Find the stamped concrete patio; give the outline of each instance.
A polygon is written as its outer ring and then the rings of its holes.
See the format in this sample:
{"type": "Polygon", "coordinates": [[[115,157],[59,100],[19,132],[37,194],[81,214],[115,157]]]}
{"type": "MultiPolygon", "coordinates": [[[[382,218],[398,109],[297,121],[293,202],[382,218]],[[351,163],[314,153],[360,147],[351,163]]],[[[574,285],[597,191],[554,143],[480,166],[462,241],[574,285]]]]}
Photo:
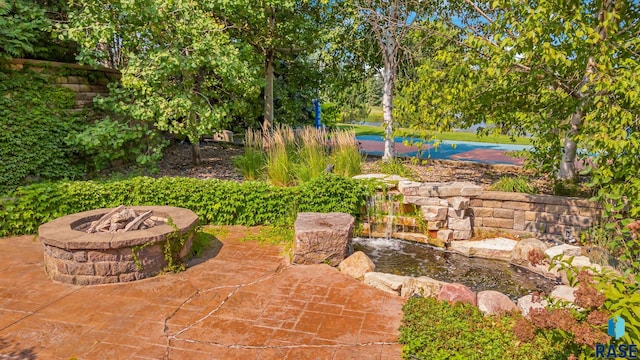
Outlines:
{"type": "Polygon", "coordinates": [[[403,300],[392,295],[370,288],[326,265],[291,266],[283,260],[280,247],[240,241],[249,229],[234,227],[215,244],[200,261],[184,272],[128,283],[82,287],[52,282],[44,272],[42,245],[32,236],[0,239],[0,359],[335,359],[400,359],[401,347],[397,342],[403,300]]]}

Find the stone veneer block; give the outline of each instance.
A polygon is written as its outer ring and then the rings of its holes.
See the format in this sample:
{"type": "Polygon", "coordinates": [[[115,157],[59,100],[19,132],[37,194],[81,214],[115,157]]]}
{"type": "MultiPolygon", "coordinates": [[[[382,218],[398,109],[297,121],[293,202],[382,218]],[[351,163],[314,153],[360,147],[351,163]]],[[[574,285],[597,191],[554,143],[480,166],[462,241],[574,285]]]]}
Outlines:
{"type": "Polygon", "coordinates": [[[518,230],[523,231],[525,230],[526,222],[525,215],[525,211],[514,211],[514,222],[513,226],[514,230],[518,230]]]}
{"type": "Polygon", "coordinates": [[[419,182],[407,181],[399,181],[397,187],[398,189],[403,195],[408,196],[415,196],[419,194],[419,190],[423,183],[419,182]]]}
{"type": "Polygon", "coordinates": [[[293,263],[298,264],[319,264],[325,262],[332,266],[337,266],[347,256],[348,244],[352,236],[355,220],[353,216],[345,213],[319,213],[303,212],[298,214],[297,218],[294,225],[295,241],[293,255],[293,263]]]}
{"type": "Polygon", "coordinates": [[[446,243],[450,243],[453,238],[453,230],[443,229],[437,231],[437,238],[442,241],[446,243]]]}
{"type": "Polygon", "coordinates": [[[514,210],[510,209],[496,208],[493,212],[493,217],[497,218],[512,219],[514,218],[514,210]]]}
{"type": "Polygon", "coordinates": [[[449,218],[448,221],[448,228],[454,230],[472,231],[471,220],[471,219],[467,217],[468,218],[457,219],[459,218],[449,218]]]}
{"type": "Polygon", "coordinates": [[[455,197],[459,196],[476,197],[482,193],[482,187],[469,182],[452,182],[448,183],[423,183],[419,189],[418,194],[422,196],[433,197],[433,196],[442,197],[455,197]]]}
{"type": "Polygon", "coordinates": [[[439,206],[421,206],[421,211],[424,219],[429,222],[432,221],[443,221],[447,219],[448,209],[447,207],[439,206]]]}
{"type": "Polygon", "coordinates": [[[412,204],[420,206],[432,206],[449,207],[448,203],[446,200],[435,197],[410,196],[409,196],[404,196],[403,201],[404,204],[412,204]]]}
{"type": "Polygon", "coordinates": [[[453,238],[453,240],[467,240],[471,238],[472,236],[472,231],[468,230],[453,230],[452,236],[453,238]]]}
{"type": "Polygon", "coordinates": [[[468,208],[470,204],[470,200],[469,198],[461,197],[454,197],[449,199],[448,200],[448,201],[450,205],[455,211],[464,210],[468,208]]]}
{"type": "Polygon", "coordinates": [[[465,217],[465,212],[467,211],[463,209],[461,210],[455,210],[453,207],[449,207],[448,210],[448,217],[450,218],[454,218],[461,219],[465,217]]]}
{"type": "Polygon", "coordinates": [[[483,217],[483,225],[481,226],[488,227],[498,228],[509,229],[513,229],[514,224],[514,220],[512,219],[496,218],[489,217],[485,217],[484,219],[483,217]]]}
{"type": "Polygon", "coordinates": [[[445,227],[445,221],[428,221],[427,224],[427,230],[432,231],[437,231],[445,227]]]}
{"type": "Polygon", "coordinates": [[[473,213],[474,217],[492,217],[493,215],[493,208],[477,207],[475,208],[473,208],[473,213]]]}

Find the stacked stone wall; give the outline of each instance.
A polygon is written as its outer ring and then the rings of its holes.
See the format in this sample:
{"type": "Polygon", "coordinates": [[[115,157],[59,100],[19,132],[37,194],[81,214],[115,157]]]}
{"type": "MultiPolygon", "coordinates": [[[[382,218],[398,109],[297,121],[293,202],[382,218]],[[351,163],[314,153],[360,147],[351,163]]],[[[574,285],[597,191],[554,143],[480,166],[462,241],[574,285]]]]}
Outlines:
{"type": "Polygon", "coordinates": [[[46,75],[54,76],[53,83],[56,85],[67,88],[75,92],[76,109],[81,109],[92,106],[94,98],[101,95],[105,95],[109,93],[107,85],[112,82],[118,82],[121,76],[119,71],[107,68],[98,68],[76,64],[26,59],[14,59],[9,63],[9,67],[14,70],[29,70],[46,75]]]}
{"type": "Polygon", "coordinates": [[[602,214],[602,209],[600,205],[585,199],[545,195],[536,195],[488,191],[484,191],[478,196],[471,199],[470,204],[475,230],[485,230],[494,229],[503,230],[522,235],[531,234],[541,238],[551,238],[567,240],[576,240],[580,232],[594,225],[600,218],[602,214]]]}
{"type": "MultiPolygon", "coordinates": [[[[503,231],[524,237],[533,236],[543,239],[574,242],[579,237],[579,233],[593,226],[600,218],[602,214],[602,209],[600,205],[586,199],[556,196],[489,191],[485,191],[475,184],[467,183],[422,183],[406,181],[399,181],[397,190],[404,195],[404,203],[418,206],[423,209],[433,207],[434,202],[445,200],[451,202],[454,197],[461,197],[469,199],[469,206],[462,217],[471,219],[471,226],[475,235],[482,231],[503,231]]],[[[464,238],[454,236],[454,240],[464,240],[464,238]]]]}

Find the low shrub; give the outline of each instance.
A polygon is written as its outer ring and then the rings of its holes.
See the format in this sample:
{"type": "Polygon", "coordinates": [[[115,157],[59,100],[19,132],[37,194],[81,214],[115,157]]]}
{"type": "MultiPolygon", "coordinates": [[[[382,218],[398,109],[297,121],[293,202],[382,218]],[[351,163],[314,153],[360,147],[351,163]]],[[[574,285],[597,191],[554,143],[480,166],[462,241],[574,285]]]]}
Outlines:
{"type": "Polygon", "coordinates": [[[151,129],[146,123],[128,123],[124,121],[117,121],[105,116],[105,118],[87,126],[82,130],[67,137],[67,143],[81,150],[94,170],[102,170],[111,167],[115,161],[130,162],[135,161],[139,166],[153,169],[162,157],[162,149],[168,145],[168,141],[164,140],[157,131],[151,129]]]}
{"type": "Polygon", "coordinates": [[[285,188],[254,181],[241,183],[218,180],[204,180],[189,178],[160,178],[138,177],[120,181],[68,181],[40,183],[18,188],[0,201],[0,237],[35,233],[39,225],[65,215],[93,209],[114,207],[120,205],[168,205],[192,209],[204,224],[235,225],[289,225],[294,222],[297,211],[327,212],[334,211],[346,212],[358,217],[369,192],[366,183],[330,174],[325,174],[313,180],[297,187],[285,188]]]}
{"type": "Polygon", "coordinates": [[[502,176],[498,181],[491,186],[491,190],[497,191],[510,192],[516,192],[521,193],[532,194],[537,193],[537,189],[531,185],[530,179],[524,176],[502,176]]]}
{"type": "Polygon", "coordinates": [[[567,355],[563,351],[563,343],[548,339],[542,335],[535,335],[531,340],[524,342],[517,339],[513,330],[513,326],[517,318],[515,314],[501,317],[485,316],[474,306],[469,304],[441,302],[433,298],[424,298],[418,297],[409,299],[403,308],[404,313],[403,324],[400,329],[400,341],[403,345],[403,358],[408,359],[544,359],[567,359],[567,355]]]}

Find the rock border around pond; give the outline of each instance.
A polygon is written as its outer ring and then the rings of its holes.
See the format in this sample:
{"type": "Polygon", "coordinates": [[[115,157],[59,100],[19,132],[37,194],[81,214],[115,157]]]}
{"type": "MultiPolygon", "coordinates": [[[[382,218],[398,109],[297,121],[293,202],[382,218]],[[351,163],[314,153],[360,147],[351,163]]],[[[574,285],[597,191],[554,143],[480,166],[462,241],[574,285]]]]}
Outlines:
{"type": "MultiPolygon", "coordinates": [[[[467,302],[479,307],[482,312],[489,314],[513,311],[517,309],[525,314],[538,305],[539,301],[531,294],[523,297],[514,302],[502,293],[490,290],[482,291],[476,294],[463,284],[447,283],[424,276],[418,278],[375,272],[375,265],[363,252],[357,252],[346,258],[352,236],[355,220],[351,215],[344,213],[299,213],[295,225],[294,264],[309,264],[328,263],[346,274],[380,290],[403,297],[418,296],[432,296],[443,300],[467,302]]],[[[566,244],[551,246],[535,238],[517,240],[502,238],[493,239],[454,241],[450,244],[450,250],[468,257],[479,257],[505,261],[557,281],[563,285],[556,286],[549,296],[558,300],[571,302],[575,289],[567,286],[568,282],[565,272],[557,270],[549,270],[551,264],[570,260],[574,266],[583,269],[602,270],[601,266],[591,263],[587,256],[583,256],[581,247],[566,244]]],[[[466,199],[453,199],[453,203],[463,207],[466,199]]]]}
{"type": "MultiPolygon", "coordinates": [[[[514,311],[519,311],[525,316],[533,309],[546,306],[547,302],[535,294],[526,295],[514,302],[508,296],[497,291],[487,290],[476,293],[463,284],[442,282],[426,276],[418,277],[403,276],[372,271],[368,271],[366,266],[368,258],[364,253],[357,254],[351,256],[357,256],[357,262],[350,257],[345,259],[344,263],[350,263],[350,272],[344,272],[347,274],[364,272],[364,283],[380,290],[406,298],[413,296],[435,297],[441,300],[468,303],[478,307],[484,314],[497,314],[514,311]],[[353,269],[354,264],[361,264],[361,269],[353,269]]],[[[572,259],[572,264],[579,268],[590,269],[597,271],[603,268],[597,264],[593,264],[584,256],[574,256],[582,251],[580,247],[565,244],[549,247],[542,241],[532,238],[518,241],[500,238],[464,242],[452,251],[468,256],[473,256],[506,261],[547,277],[557,279],[561,284],[556,286],[549,295],[552,299],[573,303],[575,288],[568,286],[565,272],[548,270],[550,263],[572,259]],[[532,256],[534,261],[539,263],[531,264],[532,256]]]]}

